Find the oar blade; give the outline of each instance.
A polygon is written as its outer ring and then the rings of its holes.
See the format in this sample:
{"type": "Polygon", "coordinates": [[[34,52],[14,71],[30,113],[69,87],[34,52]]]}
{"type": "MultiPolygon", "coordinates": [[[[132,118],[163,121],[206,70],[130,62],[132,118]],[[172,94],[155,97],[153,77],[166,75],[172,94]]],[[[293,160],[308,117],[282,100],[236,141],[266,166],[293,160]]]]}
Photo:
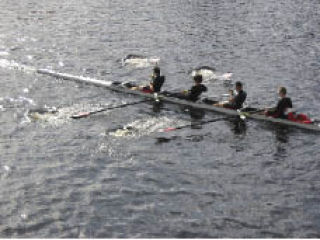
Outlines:
{"type": "Polygon", "coordinates": [[[172,131],[177,130],[177,128],[171,127],[165,129],[163,129],[162,132],[168,132],[172,131]]]}
{"type": "Polygon", "coordinates": [[[80,113],[72,115],[71,118],[76,119],[82,118],[86,117],[90,115],[90,112],[80,112],[80,113]]]}

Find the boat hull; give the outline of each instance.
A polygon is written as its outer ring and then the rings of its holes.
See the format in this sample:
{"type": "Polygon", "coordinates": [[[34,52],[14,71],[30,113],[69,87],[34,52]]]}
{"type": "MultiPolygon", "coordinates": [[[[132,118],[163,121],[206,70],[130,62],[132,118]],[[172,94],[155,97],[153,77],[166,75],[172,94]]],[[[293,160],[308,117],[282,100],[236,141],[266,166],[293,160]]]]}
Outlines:
{"type": "MultiPolygon", "coordinates": [[[[156,97],[158,99],[164,102],[176,104],[195,108],[218,113],[224,114],[232,116],[237,116],[242,115],[249,119],[273,123],[275,124],[289,126],[307,130],[315,131],[320,133],[320,126],[316,124],[305,124],[291,121],[284,119],[275,118],[255,113],[245,112],[240,112],[233,110],[225,108],[218,107],[211,105],[203,103],[196,102],[192,102],[167,96],[160,93],[156,97]]],[[[107,81],[94,79],[81,76],[77,76],[69,74],[63,73],[59,73],[51,70],[43,69],[38,69],[37,73],[46,75],[61,79],[73,81],[85,84],[94,85],[100,87],[104,87],[111,90],[124,93],[138,96],[150,99],[155,99],[155,95],[154,94],[146,93],[139,91],[126,88],[121,85],[114,85],[112,81],[107,81]]]]}

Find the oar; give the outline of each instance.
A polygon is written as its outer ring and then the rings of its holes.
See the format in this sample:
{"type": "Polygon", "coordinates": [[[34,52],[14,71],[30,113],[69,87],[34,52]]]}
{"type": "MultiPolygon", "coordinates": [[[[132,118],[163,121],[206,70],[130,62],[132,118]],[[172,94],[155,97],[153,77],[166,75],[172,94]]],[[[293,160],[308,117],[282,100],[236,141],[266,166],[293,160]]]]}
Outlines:
{"type": "Polygon", "coordinates": [[[122,108],[128,106],[139,104],[145,102],[150,101],[150,99],[147,99],[143,100],[131,103],[128,103],[116,106],[104,108],[94,111],[85,112],[81,112],[77,114],[72,115],[71,118],[76,119],[82,118],[98,113],[119,108],[122,108]]]}
{"type": "Polygon", "coordinates": [[[230,119],[230,116],[226,117],[224,117],[212,119],[195,124],[189,124],[183,125],[176,127],[171,127],[164,129],[159,130],[159,132],[168,132],[182,129],[194,126],[199,126],[205,124],[219,121],[223,120],[230,119]]]}

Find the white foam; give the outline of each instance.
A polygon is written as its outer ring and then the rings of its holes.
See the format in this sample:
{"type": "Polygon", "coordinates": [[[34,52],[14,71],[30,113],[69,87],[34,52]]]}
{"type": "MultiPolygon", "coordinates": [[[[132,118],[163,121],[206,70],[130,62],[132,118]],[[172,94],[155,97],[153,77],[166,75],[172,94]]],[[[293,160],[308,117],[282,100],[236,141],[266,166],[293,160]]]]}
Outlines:
{"type": "Polygon", "coordinates": [[[150,134],[154,132],[158,132],[161,129],[169,127],[174,125],[174,126],[178,124],[185,124],[185,122],[179,119],[172,119],[165,116],[166,117],[150,117],[146,119],[140,119],[126,125],[121,129],[119,129],[114,132],[110,132],[109,135],[117,137],[120,137],[135,138],[150,134]]]}
{"type": "Polygon", "coordinates": [[[11,66],[10,61],[9,61],[5,59],[0,59],[0,67],[7,68],[9,68],[11,66]]]}
{"type": "Polygon", "coordinates": [[[32,112],[28,114],[28,116],[31,120],[38,121],[41,125],[43,127],[53,127],[51,126],[57,127],[69,123],[70,123],[75,120],[72,120],[71,116],[80,112],[84,112],[95,111],[101,109],[101,105],[81,104],[78,104],[67,107],[65,107],[57,109],[54,107],[50,108],[46,106],[44,107],[49,109],[47,113],[45,113],[41,114],[37,112],[32,112]]]}
{"type": "Polygon", "coordinates": [[[31,119],[29,117],[28,112],[25,112],[22,120],[20,123],[22,125],[23,125],[27,124],[31,122],[31,119]]]}
{"type": "Polygon", "coordinates": [[[27,103],[31,105],[35,105],[35,103],[33,99],[21,96],[17,97],[19,98],[6,97],[1,99],[4,101],[8,103],[8,102],[11,103],[27,103]]]}
{"type": "Polygon", "coordinates": [[[202,75],[203,79],[203,81],[213,81],[217,80],[226,81],[230,81],[233,74],[231,73],[226,73],[220,74],[212,70],[208,69],[200,69],[198,70],[194,70],[191,72],[191,76],[193,77],[198,74],[202,75]]]}
{"type": "Polygon", "coordinates": [[[0,56],[8,56],[9,54],[9,52],[4,51],[0,51],[0,56]]]}
{"type": "Polygon", "coordinates": [[[193,70],[191,73],[191,74],[193,77],[198,74],[202,75],[203,79],[203,80],[207,80],[214,79],[216,78],[216,74],[213,70],[207,69],[200,69],[198,70],[193,70]]]}
{"type": "Polygon", "coordinates": [[[18,63],[13,60],[1,59],[0,60],[0,67],[7,69],[16,70],[17,70],[29,73],[34,72],[37,70],[33,67],[21,64],[18,63]]]}
{"type": "Polygon", "coordinates": [[[137,68],[143,68],[148,67],[159,64],[160,60],[161,59],[157,57],[154,57],[150,58],[134,58],[122,59],[122,64],[123,66],[128,65],[130,65],[137,68]]]}
{"type": "Polygon", "coordinates": [[[6,172],[8,172],[12,169],[8,166],[6,165],[4,166],[3,167],[6,172]]]}
{"type": "Polygon", "coordinates": [[[220,81],[221,80],[231,80],[231,78],[233,74],[234,73],[225,73],[219,76],[220,81]]]}
{"type": "Polygon", "coordinates": [[[35,105],[34,100],[30,98],[22,97],[24,96],[19,96],[19,99],[18,97],[17,102],[23,102],[21,103],[25,102],[28,103],[32,105],[35,105]]]}

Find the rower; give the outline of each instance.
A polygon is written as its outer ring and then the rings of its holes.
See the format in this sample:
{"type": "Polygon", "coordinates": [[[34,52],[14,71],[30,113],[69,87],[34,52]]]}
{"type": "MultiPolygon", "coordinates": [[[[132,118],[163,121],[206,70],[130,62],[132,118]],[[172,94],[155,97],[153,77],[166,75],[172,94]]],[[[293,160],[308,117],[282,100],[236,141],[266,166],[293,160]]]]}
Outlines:
{"type": "Polygon", "coordinates": [[[265,109],[265,115],[267,116],[271,116],[275,118],[278,118],[287,119],[287,115],[286,113],[288,109],[292,108],[292,102],[290,98],[288,97],[286,97],[287,91],[285,87],[279,87],[278,92],[280,98],[278,102],[276,107],[271,109],[265,109]]]}
{"type": "Polygon", "coordinates": [[[242,108],[247,96],[247,94],[243,89],[243,84],[239,81],[238,80],[235,84],[235,90],[236,94],[233,93],[235,92],[231,90],[230,93],[230,97],[229,101],[225,102],[220,102],[212,105],[214,105],[215,106],[227,108],[235,110],[241,109],[242,108]]]}
{"type": "Polygon", "coordinates": [[[161,91],[161,88],[165,80],[165,77],[160,75],[160,69],[157,65],[156,67],[154,67],[152,76],[151,77],[151,82],[146,86],[133,87],[130,89],[135,90],[140,90],[146,93],[157,93],[161,91]]]}
{"type": "Polygon", "coordinates": [[[190,90],[186,90],[180,93],[174,94],[175,97],[191,101],[195,102],[199,99],[202,92],[206,92],[207,91],[207,87],[201,83],[203,79],[202,75],[196,75],[193,77],[194,83],[190,90]]]}
{"type": "Polygon", "coordinates": [[[186,97],[186,99],[194,102],[198,100],[199,99],[202,92],[206,92],[207,91],[207,87],[204,85],[202,83],[203,78],[202,75],[195,75],[193,79],[194,81],[194,86],[190,87],[192,88],[186,92],[187,99],[186,97]]]}

